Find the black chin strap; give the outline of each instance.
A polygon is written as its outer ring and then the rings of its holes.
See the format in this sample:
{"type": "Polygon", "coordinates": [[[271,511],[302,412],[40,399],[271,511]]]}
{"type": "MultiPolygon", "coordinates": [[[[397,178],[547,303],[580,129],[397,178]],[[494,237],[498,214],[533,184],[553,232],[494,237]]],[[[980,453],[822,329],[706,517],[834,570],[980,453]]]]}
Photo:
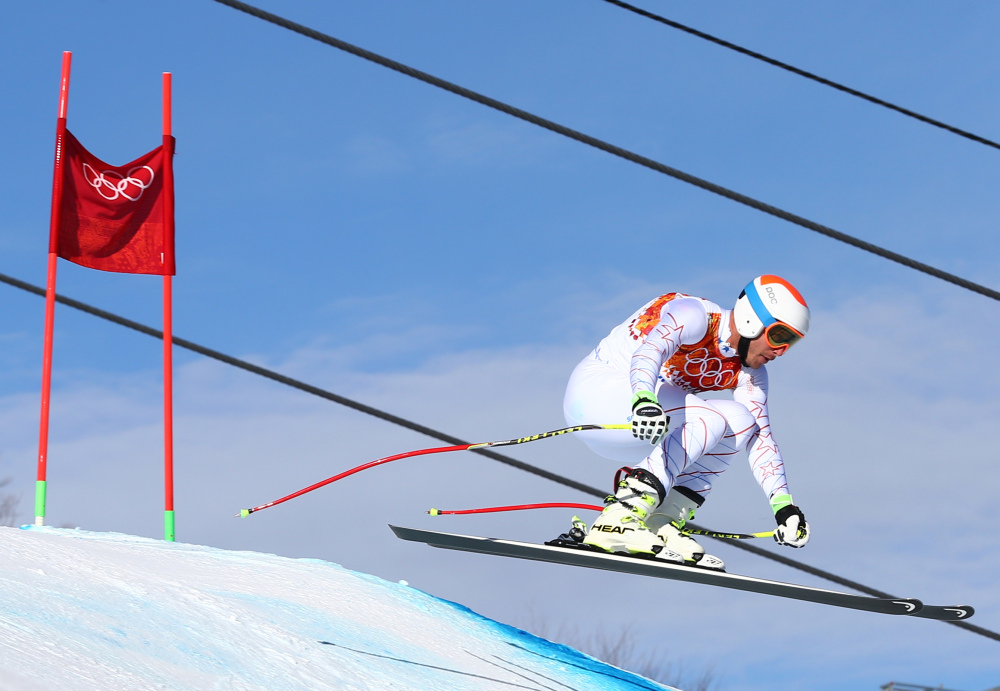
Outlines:
{"type": "Polygon", "coordinates": [[[748,366],[746,359],[748,352],[751,340],[741,335],[738,342],[737,351],[743,366],[748,366]]]}

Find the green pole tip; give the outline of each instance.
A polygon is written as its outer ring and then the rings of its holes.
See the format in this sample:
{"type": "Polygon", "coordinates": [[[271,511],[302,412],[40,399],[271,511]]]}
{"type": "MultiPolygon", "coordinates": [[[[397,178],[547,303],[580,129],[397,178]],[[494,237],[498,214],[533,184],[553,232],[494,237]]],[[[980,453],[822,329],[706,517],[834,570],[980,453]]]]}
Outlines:
{"type": "Polygon", "coordinates": [[[44,524],[44,519],[46,512],[46,504],[47,484],[45,480],[36,481],[35,504],[35,515],[36,519],[35,524],[40,526],[44,524]]]}
{"type": "Polygon", "coordinates": [[[427,513],[433,516],[441,515],[439,510],[435,508],[431,508],[427,513]]]}
{"type": "Polygon", "coordinates": [[[175,541],[175,516],[173,510],[165,510],[164,515],[164,539],[171,542],[175,541]]]}
{"type": "Polygon", "coordinates": [[[248,509],[241,509],[240,514],[239,512],[238,516],[244,518],[250,515],[251,511],[248,509]]]}

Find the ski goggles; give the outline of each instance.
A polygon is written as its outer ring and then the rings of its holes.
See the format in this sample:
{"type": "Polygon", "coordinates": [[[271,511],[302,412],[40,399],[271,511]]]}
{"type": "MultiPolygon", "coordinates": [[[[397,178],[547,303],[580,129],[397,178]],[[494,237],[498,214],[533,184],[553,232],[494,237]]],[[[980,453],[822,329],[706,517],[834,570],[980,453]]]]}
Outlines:
{"type": "Polygon", "coordinates": [[[785,323],[776,321],[765,328],[764,335],[769,346],[777,350],[783,351],[793,345],[805,336],[785,323]]]}

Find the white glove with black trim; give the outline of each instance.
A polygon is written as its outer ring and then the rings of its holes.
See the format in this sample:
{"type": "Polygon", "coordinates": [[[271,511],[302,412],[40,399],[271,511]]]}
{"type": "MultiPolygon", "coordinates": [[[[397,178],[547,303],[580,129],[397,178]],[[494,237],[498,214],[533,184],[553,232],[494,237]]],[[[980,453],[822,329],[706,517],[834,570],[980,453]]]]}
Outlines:
{"type": "Polygon", "coordinates": [[[652,392],[640,391],[633,396],[632,409],[631,431],[638,440],[649,440],[653,446],[657,445],[666,433],[668,428],[669,418],[665,413],[652,392]]]}
{"type": "Polygon", "coordinates": [[[809,541],[810,531],[803,513],[798,507],[792,504],[786,504],[775,513],[775,518],[778,526],[774,532],[774,540],[780,544],[796,548],[801,548],[809,541]]]}

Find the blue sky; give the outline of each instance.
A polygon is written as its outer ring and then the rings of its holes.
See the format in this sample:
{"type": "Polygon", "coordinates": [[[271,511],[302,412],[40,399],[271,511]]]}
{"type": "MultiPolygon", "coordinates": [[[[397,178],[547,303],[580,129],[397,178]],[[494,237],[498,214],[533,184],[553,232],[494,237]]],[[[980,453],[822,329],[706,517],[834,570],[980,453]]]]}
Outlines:
{"type": "MultiPolygon", "coordinates": [[[[1000,631],[993,490],[999,478],[995,447],[994,302],[573,142],[212,2],[106,2],[14,6],[0,28],[0,142],[7,165],[0,191],[0,272],[44,284],[52,155],[61,51],[74,51],[68,126],[94,154],[114,164],[130,160],[159,144],[161,72],[174,73],[177,213],[176,334],[471,440],[503,439],[560,427],[562,388],[575,362],[640,304],[669,289],[694,293],[727,305],[750,276],[775,272],[795,282],[813,307],[814,332],[771,372],[774,422],[796,498],[814,524],[816,539],[794,557],[899,594],[976,604],[978,624],[1000,631]]],[[[996,288],[999,152],[865,103],[643,19],[603,2],[261,2],[261,8],[824,224],[996,288]]],[[[505,621],[625,622],[616,606],[621,581],[531,565],[505,565],[394,544],[385,522],[418,523],[423,508],[585,497],[486,461],[440,458],[370,472],[383,501],[363,501],[368,482],[319,492],[234,525],[230,515],[367,460],[437,443],[177,351],[178,539],[330,560],[390,578],[401,565],[419,572],[424,589],[505,621]],[[561,585],[597,595],[585,614],[560,601],[561,585]]],[[[987,4],[890,3],[670,5],[648,1],[647,9],[996,140],[999,9],[987,4]]],[[[684,653],[694,666],[715,664],[730,689],[772,688],[812,679],[811,688],[873,687],[894,679],[973,690],[999,684],[995,642],[942,625],[879,620],[684,588],[666,591],[657,613],[666,633],[679,618],[692,627],[684,653]],[[780,648],[804,640],[818,652],[795,656],[780,648]],[[763,632],[777,642],[761,651],[763,632]]],[[[57,311],[50,491],[50,521],[156,536],[159,530],[159,343],[60,307],[57,311]]],[[[15,478],[28,519],[36,450],[43,302],[6,287],[0,302],[0,475],[15,478]]],[[[160,280],[100,273],[60,263],[59,292],[154,326],[160,321],[160,280]]],[[[746,469],[734,467],[698,519],[729,530],[765,530],[771,518],[746,469]]],[[[570,438],[520,449],[516,456],[603,488],[615,469],[570,438]]],[[[549,514],[431,525],[538,540],[561,528],[567,517],[549,514]]],[[[721,548],[732,570],[800,581],[804,576],[721,548]]]]}

